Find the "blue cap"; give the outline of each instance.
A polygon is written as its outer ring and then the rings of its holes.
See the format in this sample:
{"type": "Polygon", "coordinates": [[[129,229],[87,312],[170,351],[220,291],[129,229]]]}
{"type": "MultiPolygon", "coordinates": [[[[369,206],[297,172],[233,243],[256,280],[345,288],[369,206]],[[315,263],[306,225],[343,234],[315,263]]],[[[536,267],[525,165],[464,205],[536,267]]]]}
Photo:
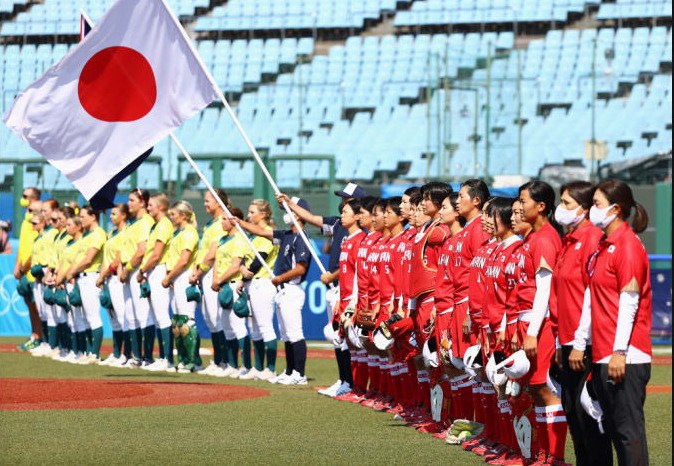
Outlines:
{"type": "Polygon", "coordinates": [[[366,196],[365,189],[354,183],[348,183],[343,190],[339,191],[334,191],[335,195],[345,198],[362,198],[366,196]]]}
{"type": "Polygon", "coordinates": [[[297,197],[293,197],[291,200],[300,207],[310,212],[310,208],[309,204],[305,199],[297,197]]]}

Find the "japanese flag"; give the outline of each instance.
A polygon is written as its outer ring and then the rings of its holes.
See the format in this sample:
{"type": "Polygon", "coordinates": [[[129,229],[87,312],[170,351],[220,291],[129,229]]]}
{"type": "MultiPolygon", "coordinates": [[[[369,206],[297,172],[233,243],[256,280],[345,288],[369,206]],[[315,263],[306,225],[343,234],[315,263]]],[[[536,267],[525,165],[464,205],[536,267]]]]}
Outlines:
{"type": "Polygon", "coordinates": [[[19,95],[3,119],[7,126],[63,173],[88,200],[116,183],[121,175],[127,174],[145,158],[152,147],[188,118],[204,108],[217,97],[216,86],[192,47],[185,32],[163,0],[118,0],[79,45],[19,95]]]}

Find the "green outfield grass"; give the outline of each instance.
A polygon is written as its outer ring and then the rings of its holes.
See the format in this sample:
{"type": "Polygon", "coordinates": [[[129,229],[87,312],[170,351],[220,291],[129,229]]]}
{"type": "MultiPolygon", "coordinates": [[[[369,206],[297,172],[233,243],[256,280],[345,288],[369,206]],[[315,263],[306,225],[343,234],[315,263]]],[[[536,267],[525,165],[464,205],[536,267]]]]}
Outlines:
{"type": "MultiPolygon", "coordinates": [[[[309,387],[281,387],[262,382],[250,382],[188,374],[153,373],[95,366],[77,366],[15,353],[0,353],[0,377],[47,377],[202,382],[258,387],[270,390],[271,396],[248,400],[192,405],[90,410],[0,411],[0,462],[7,465],[30,464],[190,464],[412,464],[478,465],[484,463],[476,456],[426,434],[419,433],[384,413],[378,413],[358,405],[336,401],[316,394],[315,387],[328,385],[334,381],[336,370],[334,360],[309,359],[307,369],[309,387]]],[[[672,464],[671,440],[672,402],[671,394],[649,394],[646,403],[646,415],[651,461],[653,465],[672,464]]],[[[671,385],[671,366],[653,366],[652,385],[671,385]]],[[[567,444],[567,461],[575,463],[570,440],[567,444]]],[[[1,338],[0,343],[14,343],[21,339],[1,338]]]]}

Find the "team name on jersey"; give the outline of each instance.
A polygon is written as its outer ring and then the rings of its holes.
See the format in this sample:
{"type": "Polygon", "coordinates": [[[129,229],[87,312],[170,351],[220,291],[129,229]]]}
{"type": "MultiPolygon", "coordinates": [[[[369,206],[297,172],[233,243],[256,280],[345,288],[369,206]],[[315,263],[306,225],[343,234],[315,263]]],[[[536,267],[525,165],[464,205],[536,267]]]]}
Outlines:
{"type": "Polygon", "coordinates": [[[367,257],[367,262],[377,262],[379,258],[379,253],[376,251],[372,251],[367,257]]]}
{"type": "Polygon", "coordinates": [[[459,254],[462,252],[463,242],[464,241],[460,241],[456,243],[456,253],[459,254]]]}
{"type": "Polygon", "coordinates": [[[448,254],[441,254],[439,259],[438,261],[438,265],[441,266],[447,267],[449,264],[450,255],[448,254]]]}
{"type": "Polygon", "coordinates": [[[345,261],[347,261],[349,256],[349,252],[347,251],[341,251],[339,258],[339,260],[340,262],[345,261]]]}
{"type": "Polygon", "coordinates": [[[477,256],[472,259],[470,267],[474,268],[483,269],[488,258],[484,257],[479,257],[477,256]]]}
{"type": "Polygon", "coordinates": [[[499,277],[501,269],[498,265],[493,265],[488,267],[487,267],[485,271],[485,276],[491,278],[495,279],[499,277]]]}
{"type": "Polygon", "coordinates": [[[360,247],[358,250],[358,256],[357,254],[358,259],[363,259],[367,257],[368,247],[360,247]]]}
{"type": "Polygon", "coordinates": [[[389,263],[391,260],[391,256],[390,252],[384,251],[379,256],[379,261],[389,263]]]}

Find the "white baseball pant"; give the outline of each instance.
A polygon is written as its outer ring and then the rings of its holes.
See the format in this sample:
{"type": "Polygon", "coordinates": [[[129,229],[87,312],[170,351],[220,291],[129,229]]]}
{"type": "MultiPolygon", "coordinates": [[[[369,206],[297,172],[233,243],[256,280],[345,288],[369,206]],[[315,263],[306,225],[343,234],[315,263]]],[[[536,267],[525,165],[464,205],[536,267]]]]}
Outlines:
{"type": "Polygon", "coordinates": [[[152,271],[148,274],[147,279],[151,289],[150,300],[150,304],[151,318],[160,329],[171,327],[171,319],[169,310],[170,302],[170,294],[169,289],[163,287],[162,282],[166,275],[166,268],[164,264],[155,266],[152,271]]]}
{"type": "MultiPolygon", "coordinates": [[[[246,319],[242,317],[237,316],[231,308],[226,309],[221,309],[221,316],[222,326],[227,340],[238,339],[245,338],[248,334],[248,330],[246,326],[246,319]]],[[[229,283],[222,286],[230,286],[233,294],[233,299],[235,302],[238,297],[236,290],[236,283],[229,283]]]]}
{"type": "Polygon", "coordinates": [[[131,299],[129,287],[124,286],[124,285],[115,274],[108,279],[108,286],[113,308],[109,312],[110,320],[113,331],[122,331],[129,330],[125,328],[125,317],[127,313],[133,311],[126,309],[133,306],[131,299]]]}
{"type": "Polygon", "coordinates": [[[276,340],[276,336],[273,325],[274,307],[274,298],[277,291],[268,276],[263,278],[259,278],[246,282],[244,288],[249,298],[249,304],[251,311],[251,316],[249,320],[252,340],[257,341],[262,340],[265,342],[276,340]]]}
{"type": "Polygon", "coordinates": [[[202,304],[202,314],[211,334],[223,331],[222,314],[219,307],[218,298],[218,293],[211,288],[213,280],[213,269],[211,268],[202,278],[202,287],[203,291],[202,304]]]}
{"type": "Polygon", "coordinates": [[[186,293],[186,289],[190,286],[189,282],[190,270],[185,270],[173,280],[173,288],[169,288],[170,303],[174,316],[175,314],[186,316],[190,319],[194,319],[196,310],[196,302],[192,301],[187,301],[186,293]]]}
{"type": "MultiPolygon", "coordinates": [[[[71,331],[76,332],[83,332],[87,330],[87,322],[85,318],[83,308],[80,306],[71,306],[71,310],[69,314],[72,316],[72,322],[71,331]]],[[[66,285],[66,290],[69,294],[74,288],[74,284],[68,283],[66,285]]]]}
{"type": "Polygon", "coordinates": [[[88,325],[88,328],[95,329],[102,327],[102,323],[100,309],[101,307],[99,297],[100,289],[95,285],[99,275],[98,272],[90,272],[88,273],[83,273],[76,279],[79,286],[84,316],[88,325]]]}
{"type": "Polygon", "coordinates": [[[300,285],[292,284],[286,284],[275,296],[277,314],[282,341],[287,342],[294,343],[304,339],[302,324],[302,310],[305,299],[305,293],[303,289],[300,285]]]}
{"type": "Polygon", "coordinates": [[[139,271],[137,268],[129,277],[129,285],[132,301],[132,309],[133,311],[129,319],[125,318],[127,322],[129,331],[130,330],[147,327],[155,324],[150,312],[150,303],[148,298],[141,298],[141,284],[139,283],[137,278],[139,271]]]}

